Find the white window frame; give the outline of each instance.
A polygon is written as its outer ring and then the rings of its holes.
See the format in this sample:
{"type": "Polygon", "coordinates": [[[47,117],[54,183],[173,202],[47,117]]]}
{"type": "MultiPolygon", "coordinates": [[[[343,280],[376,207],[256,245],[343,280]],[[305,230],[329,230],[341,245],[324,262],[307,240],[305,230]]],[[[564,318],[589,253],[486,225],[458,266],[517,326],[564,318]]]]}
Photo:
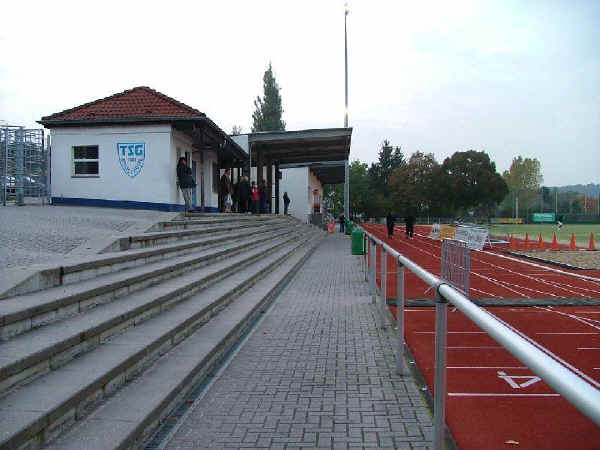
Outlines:
{"type": "Polygon", "coordinates": [[[100,176],[99,151],[99,145],[76,145],[71,147],[71,156],[72,162],[71,166],[72,170],[72,177],[77,178],[97,178],[100,176]],[[95,174],[78,174],[75,172],[76,162],[98,162],[98,172],[95,174]],[[98,157],[94,159],[87,158],[79,159],[75,159],[75,149],[83,147],[96,147],[98,150],[98,157]]]}

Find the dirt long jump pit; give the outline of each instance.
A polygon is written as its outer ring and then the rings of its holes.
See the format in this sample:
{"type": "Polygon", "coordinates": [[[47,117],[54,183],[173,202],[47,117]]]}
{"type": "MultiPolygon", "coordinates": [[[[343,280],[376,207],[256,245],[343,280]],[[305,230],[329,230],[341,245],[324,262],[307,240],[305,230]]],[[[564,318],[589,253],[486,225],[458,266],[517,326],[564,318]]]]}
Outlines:
{"type": "MultiPolygon", "coordinates": [[[[457,445],[462,450],[497,449],[562,449],[585,450],[600,449],[600,428],[580,412],[461,313],[449,306],[448,318],[446,422],[457,445]]],[[[547,354],[596,388],[600,390],[600,270],[578,270],[518,257],[507,253],[505,247],[471,252],[470,298],[547,354]]],[[[433,306],[433,294],[427,285],[407,270],[405,274],[405,339],[428,391],[433,393],[434,375],[434,344],[435,314],[433,306]]],[[[402,227],[397,227],[392,239],[388,238],[384,226],[365,224],[364,228],[425,269],[439,277],[441,246],[439,241],[427,238],[430,229],[418,226],[412,239],[407,238],[402,227]]],[[[387,288],[390,304],[396,297],[396,277],[389,275],[387,288]]],[[[390,257],[387,261],[388,272],[395,273],[395,261],[390,257]]],[[[381,258],[378,251],[377,267],[379,275],[381,258]]],[[[394,315],[396,307],[390,306],[394,315]]]]}

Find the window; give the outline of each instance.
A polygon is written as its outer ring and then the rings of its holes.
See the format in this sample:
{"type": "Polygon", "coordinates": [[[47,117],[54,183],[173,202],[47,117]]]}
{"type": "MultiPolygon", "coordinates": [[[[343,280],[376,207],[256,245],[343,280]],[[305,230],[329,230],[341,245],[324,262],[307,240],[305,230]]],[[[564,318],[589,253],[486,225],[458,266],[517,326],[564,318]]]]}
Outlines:
{"type": "Polygon", "coordinates": [[[212,168],[213,176],[212,178],[213,192],[217,193],[219,190],[219,182],[220,178],[219,175],[219,171],[217,163],[213,162],[212,164],[212,168]]]}
{"type": "Polygon", "coordinates": [[[95,177],[99,176],[99,148],[96,144],[95,146],[75,146],[72,148],[73,152],[73,168],[72,175],[75,177],[95,177]]]}

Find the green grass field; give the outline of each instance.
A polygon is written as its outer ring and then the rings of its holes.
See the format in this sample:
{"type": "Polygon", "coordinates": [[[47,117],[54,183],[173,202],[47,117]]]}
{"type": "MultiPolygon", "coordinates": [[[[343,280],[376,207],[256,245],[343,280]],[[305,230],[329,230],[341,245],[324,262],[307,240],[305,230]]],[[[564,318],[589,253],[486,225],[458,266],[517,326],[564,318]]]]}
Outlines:
{"type": "MultiPolygon", "coordinates": [[[[547,242],[551,242],[553,237],[553,233],[558,230],[556,224],[494,224],[489,226],[490,234],[502,236],[513,234],[516,238],[524,238],[527,232],[530,240],[537,240],[539,233],[542,233],[542,238],[547,242]]],[[[571,234],[575,233],[576,245],[588,247],[591,232],[594,233],[596,248],[600,250],[600,224],[564,224],[560,232],[557,232],[558,241],[564,243],[569,243],[571,238],[571,234]]]]}

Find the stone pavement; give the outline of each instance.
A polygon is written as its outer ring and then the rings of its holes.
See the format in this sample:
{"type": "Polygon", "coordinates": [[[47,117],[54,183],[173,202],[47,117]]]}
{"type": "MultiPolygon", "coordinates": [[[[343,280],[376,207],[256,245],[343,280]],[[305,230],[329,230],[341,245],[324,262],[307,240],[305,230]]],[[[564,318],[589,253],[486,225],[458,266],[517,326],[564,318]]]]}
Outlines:
{"type": "Polygon", "coordinates": [[[359,257],[350,255],[348,238],[338,233],[329,235],[287,286],[236,354],[192,406],[166,439],[166,449],[217,448],[263,448],[280,449],[323,448],[346,449],[363,448],[420,449],[431,448],[432,420],[424,399],[411,376],[398,376],[395,372],[395,334],[382,320],[377,308],[371,305],[359,257]]]}
{"type": "Polygon", "coordinates": [[[132,234],[145,231],[153,224],[161,220],[169,220],[177,214],[153,211],[50,205],[28,205],[20,207],[14,206],[0,207],[0,271],[5,269],[64,261],[64,257],[81,256],[97,253],[123,233],[132,234]]]}

